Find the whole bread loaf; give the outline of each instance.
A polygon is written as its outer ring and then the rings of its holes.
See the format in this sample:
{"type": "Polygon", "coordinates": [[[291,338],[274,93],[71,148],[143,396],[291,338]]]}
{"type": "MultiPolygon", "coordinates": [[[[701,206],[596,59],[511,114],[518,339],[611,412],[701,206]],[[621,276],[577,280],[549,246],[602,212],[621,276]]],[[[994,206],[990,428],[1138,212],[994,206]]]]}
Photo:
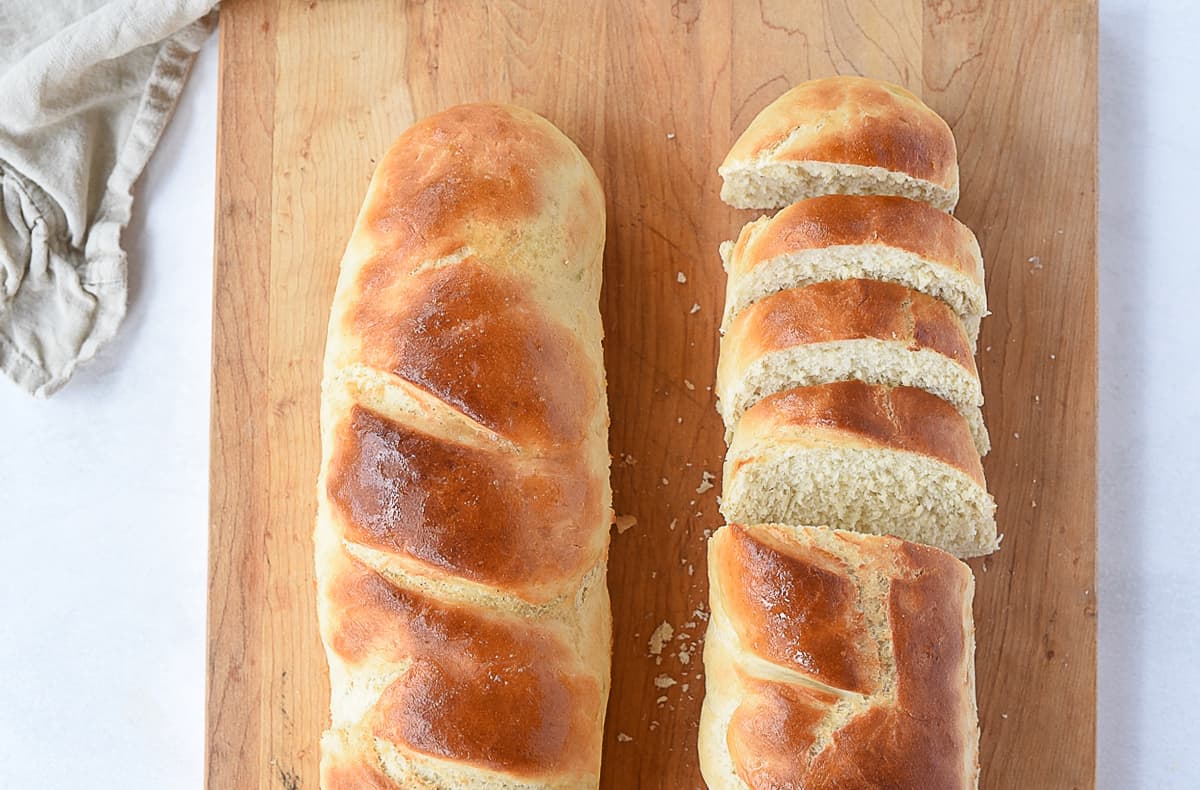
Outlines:
{"type": "Polygon", "coordinates": [[[323,460],[315,541],[320,625],[330,667],[332,724],[322,741],[322,783],[326,790],[471,787],[480,790],[596,787],[609,681],[611,626],[605,568],[611,512],[605,385],[598,305],[605,223],[602,190],[592,169],[574,144],[546,120],[524,109],[495,105],[462,105],[431,116],[404,133],[379,164],[345,254],[330,319],[322,397],[323,460]]]}
{"type": "Polygon", "coordinates": [[[822,528],[732,524],[717,531],[709,543],[710,620],[704,651],[707,689],[700,722],[699,747],[701,767],[710,790],[806,789],[970,790],[977,784],[979,731],[976,721],[974,678],[973,577],[968,567],[942,551],[889,537],[868,536],[822,528]]]}

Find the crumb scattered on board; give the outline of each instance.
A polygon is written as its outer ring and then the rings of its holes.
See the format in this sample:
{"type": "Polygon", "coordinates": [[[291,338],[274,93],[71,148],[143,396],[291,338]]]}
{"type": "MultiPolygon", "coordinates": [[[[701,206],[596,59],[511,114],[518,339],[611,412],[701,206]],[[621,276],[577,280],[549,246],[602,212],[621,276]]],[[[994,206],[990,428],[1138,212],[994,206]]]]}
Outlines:
{"type": "Polygon", "coordinates": [[[677,274],[677,279],[676,277],[678,283],[682,284],[687,282],[687,277],[682,271],[678,271],[677,274]]]}
{"type": "Polygon", "coordinates": [[[690,309],[689,314],[695,314],[700,311],[701,307],[699,303],[694,303],[690,309]]]}
{"type": "Polygon", "coordinates": [[[637,525],[637,520],[635,516],[625,514],[627,515],[617,515],[615,518],[615,523],[618,534],[622,534],[633,527],[637,525]]]}
{"type": "Polygon", "coordinates": [[[686,388],[690,391],[695,391],[695,386],[690,380],[684,379],[684,384],[686,388]]]}
{"type": "Polygon", "coordinates": [[[665,643],[669,642],[674,633],[674,629],[669,623],[664,620],[655,630],[650,636],[648,648],[651,655],[660,656],[664,647],[665,643]]]}
{"type": "Polygon", "coordinates": [[[703,494],[714,487],[713,482],[715,479],[715,475],[705,469],[702,473],[702,481],[696,490],[696,494],[703,494]]]}
{"type": "Polygon", "coordinates": [[[661,674],[654,678],[654,684],[657,688],[664,689],[676,685],[677,681],[673,678],[665,674],[661,674]]]}
{"type": "Polygon", "coordinates": [[[617,741],[623,743],[627,743],[633,741],[633,738],[627,734],[620,731],[617,735],[617,741]]]}

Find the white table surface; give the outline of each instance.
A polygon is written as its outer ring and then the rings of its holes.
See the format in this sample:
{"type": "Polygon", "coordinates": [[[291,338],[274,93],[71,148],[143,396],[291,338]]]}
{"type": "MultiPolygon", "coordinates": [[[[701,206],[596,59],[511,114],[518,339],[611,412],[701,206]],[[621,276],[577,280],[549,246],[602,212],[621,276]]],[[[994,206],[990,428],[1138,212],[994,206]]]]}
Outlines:
{"type": "MultiPolygon", "coordinates": [[[[53,399],[36,402],[0,380],[0,760],[0,789],[200,788],[202,776],[210,334],[217,57],[215,37],[202,52],[173,122],[140,185],[134,220],[126,236],[132,279],[131,309],[118,338],[53,399]]],[[[1200,566],[1200,375],[1194,314],[1200,290],[1200,258],[1192,236],[1200,224],[1196,186],[1200,181],[1200,2],[1157,2],[1150,14],[1138,0],[1106,0],[1101,12],[1101,364],[1099,621],[1100,625],[1098,785],[1103,790],[1200,788],[1200,749],[1195,743],[1200,695],[1200,628],[1196,626],[1200,566]]]]}

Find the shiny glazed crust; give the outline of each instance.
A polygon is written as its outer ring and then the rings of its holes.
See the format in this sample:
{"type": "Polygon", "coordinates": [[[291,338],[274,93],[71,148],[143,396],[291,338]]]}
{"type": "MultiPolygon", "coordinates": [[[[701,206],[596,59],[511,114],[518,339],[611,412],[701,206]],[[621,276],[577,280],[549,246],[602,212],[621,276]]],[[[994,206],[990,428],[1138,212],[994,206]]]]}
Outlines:
{"type": "Polygon", "coordinates": [[[973,662],[974,636],[971,608],[974,580],[968,567],[942,551],[896,539],[807,527],[733,525],[720,529],[709,542],[709,566],[711,615],[704,654],[707,690],[700,725],[700,758],[704,777],[710,790],[825,789],[962,790],[977,787],[978,751],[973,662]]]}
{"type": "Polygon", "coordinates": [[[609,679],[611,626],[605,576],[611,497],[608,476],[607,413],[598,306],[605,221],[603,197],[596,175],[573,143],[547,121],[523,109],[498,105],[460,105],[420,121],[401,136],[377,168],[344,258],[330,319],[322,397],[323,460],[315,537],[319,616],[330,668],[332,726],[323,739],[322,780],[326,790],[355,787],[595,788],[609,679]]]}

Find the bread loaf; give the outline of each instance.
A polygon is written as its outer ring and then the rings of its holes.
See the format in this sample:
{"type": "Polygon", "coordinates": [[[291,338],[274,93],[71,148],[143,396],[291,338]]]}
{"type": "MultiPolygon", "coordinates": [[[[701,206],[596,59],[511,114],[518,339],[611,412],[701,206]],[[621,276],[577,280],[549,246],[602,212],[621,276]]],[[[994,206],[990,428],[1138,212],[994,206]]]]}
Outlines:
{"type": "Polygon", "coordinates": [[[946,302],[964,322],[974,349],[980,320],[987,312],[983,264],[979,246],[972,232],[953,217],[921,203],[898,197],[833,195],[803,200],[769,217],[760,218],[744,226],[735,243],[726,243],[721,250],[728,276],[724,326],[726,330],[734,317],[751,303],[781,290],[832,280],[866,278],[896,283],[946,302]]]}
{"type": "Polygon", "coordinates": [[[950,402],[966,418],[979,453],[986,454],[990,444],[980,409],[983,399],[969,340],[961,322],[947,305],[919,292],[895,284],[872,280],[855,279],[826,282],[778,292],[752,304],[736,316],[721,341],[716,390],[728,440],[743,412],[763,398],[791,388],[853,379],[872,384],[919,387],[950,402]]]}
{"type": "Polygon", "coordinates": [[[404,133],[378,166],[343,260],[329,326],[322,400],[323,461],[315,542],[320,624],[330,668],[332,726],[322,739],[323,788],[474,788],[481,790],[596,787],[608,686],[612,628],[605,579],[611,497],[608,479],[607,414],[598,304],[605,222],[603,196],[596,176],[577,148],[549,122],[523,109],[495,105],[462,105],[427,118],[404,133]]]}
{"type": "Polygon", "coordinates": [[[734,144],[718,171],[723,178],[722,199],[737,208],[776,209],[805,198],[827,194],[878,194],[906,196],[948,211],[954,208],[960,191],[955,140],[946,122],[908,91],[896,85],[855,76],[838,76],[809,81],[794,87],[761,111],[734,144]]]}
{"type": "Polygon", "coordinates": [[[836,383],[791,389],[765,398],[747,411],[737,426],[725,460],[721,512],[729,522],[746,523],[816,524],[875,534],[887,534],[939,547],[961,558],[991,553],[997,546],[993,502],[985,487],[982,468],[966,421],[948,402],[917,388],[873,386],[855,380],[836,383]]]}
{"type": "Polygon", "coordinates": [[[894,86],[854,76],[803,83],[773,102],[752,121],[721,166],[722,198],[737,208],[783,209],[749,223],[720,250],[729,278],[716,389],[728,443],[720,510],[730,523],[709,541],[710,619],[705,648],[706,692],[699,733],[700,766],[709,790],[974,790],[977,786],[979,745],[973,674],[972,573],[955,558],[989,553],[998,546],[993,502],[986,489],[980,457],[989,450],[974,354],[981,318],[987,314],[982,257],[974,234],[950,215],[959,195],[954,137],[946,123],[910,93],[894,86]]]}
{"type": "Polygon", "coordinates": [[[710,620],[704,651],[707,690],[700,720],[699,751],[702,773],[710,790],[844,790],[863,788],[898,790],[970,790],[978,785],[978,747],[974,679],[973,578],[969,568],[942,551],[888,537],[866,536],[821,528],[731,525],[718,530],[709,543],[710,620]]]}

